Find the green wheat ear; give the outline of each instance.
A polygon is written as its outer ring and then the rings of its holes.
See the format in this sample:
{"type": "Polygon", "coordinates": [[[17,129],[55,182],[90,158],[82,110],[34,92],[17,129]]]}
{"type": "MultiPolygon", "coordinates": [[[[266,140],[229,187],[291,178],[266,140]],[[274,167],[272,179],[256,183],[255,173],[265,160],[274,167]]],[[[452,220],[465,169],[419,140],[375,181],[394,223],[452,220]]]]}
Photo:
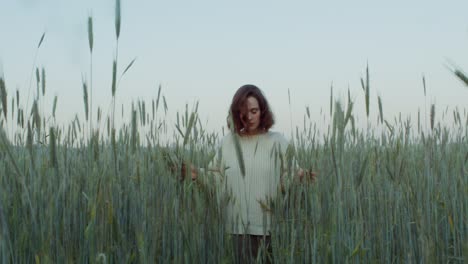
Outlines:
{"type": "Polygon", "coordinates": [[[115,97],[116,87],[116,83],[117,67],[117,62],[114,58],[113,64],[112,79],[112,96],[115,97]]]}
{"type": "Polygon", "coordinates": [[[45,37],[45,34],[47,33],[44,32],[41,37],[39,42],[37,48],[41,48],[40,47],[45,37]]]}
{"type": "Polygon", "coordinates": [[[19,91],[17,88],[16,93],[16,100],[17,98],[16,102],[17,106],[17,109],[19,109],[20,97],[19,91]]]}
{"type": "MultiPolygon", "coordinates": [[[[161,90],[162,88],[160,83],[158,90],[158,93],[156,101],[156,105],[155,110],[157,112],[159,104],[160,97],[161,93],[161,90]]],[[[153,114],[154,116],[154,113],[153,114]]]]}
{"type": "Polygon", "coordinates": [[[5,81],[3,77],[0,77],[0,94],[2,107],[5,119],[6,121],[7,117],[7,95],[5,81]]]}
{"type": "Polygon", "coordinates": [[[52,114],[52,115],[55,119],[56,116],[55,116],[57,104],[58,99],[57,95],[55,95],[53,103],[52,114]]]}
{"type": "Polygon", "coordinates": [[[369,68],[367,63],[366,70],[366,78],[365,85],[363,80],[361,77],[361,85],[364,87],[362,87],[365,93],[366,115],[368,119],[370,111],[369,109],[370,103],[370,92],[369,75],[369,68]]]}
{"type": "Polygon", "coordinates": [[[378,96],[378,102],[379,112],[381,124],[383,123],[383,110],[381,98],[382,97],[378,96]]]}
{"type": "Polygon", "coordinates": [[[468,78],[463,72],[459,70],[455,70],[454,73],[468,88],[468,78]]]}
{"type": "Polygon", "coordinates": [[[93,19],[91,15],[88,18],[88,35],[89,47],[91,54],[93,50],[93,19]]]}
{"type": "Polygon", "coordinates": [[[116,37],[118,40],[120,35],[121,21],[121,2],[120,0],[116,0],[115,13],[115,23],[116,37]]]}
{"type": "Polygon", "coordinates": [[[167,114],[168,108],[166,100],[164,94],[163,96],[163,104],[165,112],[165,114],[167,114]]]}
{"type": "Polygon", "coordinates": [[[86,81],[83,80],[83,98],[85,111],[85,115],[86,121],[88,121],[89,111],[88,106],[89,108],[88,101],[88,91],[86,81]]]}
{"type": "Polygon", "coordinates": [[[424,96],[426,96],[426,82],[424,74],[422,78],[424,92],[424,96]]]}

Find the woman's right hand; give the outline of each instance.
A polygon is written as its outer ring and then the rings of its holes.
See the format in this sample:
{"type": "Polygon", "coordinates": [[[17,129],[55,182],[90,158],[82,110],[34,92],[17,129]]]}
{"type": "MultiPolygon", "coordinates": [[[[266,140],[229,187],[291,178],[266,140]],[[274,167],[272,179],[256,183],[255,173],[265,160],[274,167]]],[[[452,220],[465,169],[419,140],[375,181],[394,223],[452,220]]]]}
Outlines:
{"type": "Polygon", "coordinates": [[[198,176],[198,171],[196,167],[192,164],[190,164],[191,176],[192,180],[196,180],[198,176]]]}
{"type": "Polygon", "coordinates": [[[305,170],[301,168],[298,171],[297,175],[298,175],[300,181],[301,183],[303,179],[306,178],[307,181],[315,182],[317,175],[317,173],[309,170],[305,170]]]}
{"type": "Polygon", "coordinates": [[[196,180],[198,176],[198,171],[197,167],[192,164],[188,164],[187,165],[184,161],[181,166],[180,176],[181,181],[183,181],[186,177],[187,172],[188,174],[187,167],[189,165],[190,167],[190,175],[192,180],[196,180]]]}

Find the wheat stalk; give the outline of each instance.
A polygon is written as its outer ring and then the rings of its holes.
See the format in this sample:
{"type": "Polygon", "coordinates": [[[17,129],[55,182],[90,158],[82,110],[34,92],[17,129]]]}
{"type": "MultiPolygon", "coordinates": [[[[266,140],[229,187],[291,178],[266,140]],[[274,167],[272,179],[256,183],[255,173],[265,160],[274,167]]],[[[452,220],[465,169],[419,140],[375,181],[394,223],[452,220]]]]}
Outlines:
{"type": "Polygon", "coordinates": [[[6,121],[7,119],[7,93],[6,88],[5,81],[3,77],[0,77],[0,94],[2,106],[4,117],[6,121]]]}
{"type": "Polygon", "coordinates": [[[41,81],[42,93],[43,97],[45,95],[46,85],[46,80],[45,71],[44,67],[42,67],[41,72],[41,81]]]}
{"type": "Polygon", "coordinates": [[[379,109],[380,121],[382,125],[383,123],[383,112],[382,105],[382,101],[380,96],[378,96],[378,105],[379,109]]]}
{"type": "Polygon", "coordinates": [[[90,100],[89,104],[91,116],[90,121],[90,130],[89,132],[91,136],[93,132],[93,120],[92,116],[93,110],[93,67],[92,69],[93,63],[93,47],[94,43],[93,24],[93,20],[92,15],[88,15],[88,39],[90,54],[90,90],[89,92],[90,96],[90,100]]]}
{"type": "Polygon", "coordinates": [[[52,115],[55,120],[55,116],[57,104],[58,99],[57,94],[54,98],[52,110],[52,115]]]}
{"type": "Polygon", "coordinates": [[[435,129],[434,128],[435,114],[435,104],[433,104],[431,105],[430,116],[430,122],[431,130],[435,129]]]}
{"type": "Polygon", "coordinates": [[[333,84],[332,82],[330,89],[330,107],[329,105],[330,111],[330,117],[332,116],[333,112],[333,84]]]}
{"type": "Polygon", "coordinates": [[[37,95],[36,99],[38,99],[40,95],[40,75],[39,68],[36,68],[36,97],[37,95]]]}
{"type": "Polygon", "coordinates": [[[83,99],[85,111],[85,117],[86,121],[88,121],[89,111],[88,106],[88,92],[87,85],[85,80],[82,81],[83,93],[83,99]]]}
{"type": "Polygon", "coordinates": [[[49,142],[50,158],[52,167],[56,169],[57,171],[58,167],[57,150],[57,146],[55,130],[52,126],[49,130],[49,142]]]}

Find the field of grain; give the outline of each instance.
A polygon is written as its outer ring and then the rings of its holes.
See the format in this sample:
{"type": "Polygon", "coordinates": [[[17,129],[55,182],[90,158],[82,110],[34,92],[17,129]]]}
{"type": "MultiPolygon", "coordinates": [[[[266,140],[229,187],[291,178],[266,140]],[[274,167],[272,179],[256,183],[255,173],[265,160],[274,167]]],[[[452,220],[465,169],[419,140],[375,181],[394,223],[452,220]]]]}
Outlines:
{"type": "MultiPolygon", "coordinates": [[[[204,169],[214,156],[221,133],[206,131],[202,125],[195,106],[177,114],[176,124],[169,123],[163,114],[167,107],[161,88],[153,100],[135,102],[131,108],[131,119],[118,129],[113,123],[118,116],[115,106],[119,80],[131,67],[133,63],[119,67],[117,47],[109,93],[113,105],[111,113],[104,117],[101,109],[94,110],[92,99],[92,59],[90,66],[90,80],[82,80],[85,121],[78,118],[68,124],[58,124],[55,120],[57,97],[52,105],[43,105],[43,98],[47,96],[45,69],[34,68],[31,78],[37,89],[31,106],[20,107],[20,92],[14,93],[2,77],[0,81],[1,104],[0,131],[0,263],[233,263],[232,238],[224,232],[223,204],[215,199],[217,191],[210,183],[210,174],[203,172],[197,182],[181,178],[188,163],[204,169]],[[167,140],[167,127],[174,127],[173,139],[167,140]],[[97,119],[91,120],[93,112],[97,119]]],[[[369,109],[369,73],[362,80],[366,106],[367,129],[355,126],[356,107],[350,97],[344,102],[330,98],[329,128],[319,129],[308,108],[304,116],[304,125],[296,130],[291,140],[296,164],[288,164],[314,170],[318,172],[318,181],[297,183],[273,200],[263,204],[263,208],[273,214],[273,258],[279,263],[463,263],[468,257],[468,109],[437,110],[435,104],[419,114],[417,121],[404,118],[386,119],[380,97],[376,98],[380,109],[369,109]],[[371,111],[379,111],[379,123],[373,123],[368,119],[371,111]]],[[[120,37],[120,2],[116,1],[116,43],[120,37]]],[[[89,17],[88,24],[90,56],[93,51],[93,19],[89,17]]],[[[454,69],[455,76],[468,84],[466,76],[460,70],[454,69]]],[[[39,51],[44,34],[36,47],[39,51]]]]}

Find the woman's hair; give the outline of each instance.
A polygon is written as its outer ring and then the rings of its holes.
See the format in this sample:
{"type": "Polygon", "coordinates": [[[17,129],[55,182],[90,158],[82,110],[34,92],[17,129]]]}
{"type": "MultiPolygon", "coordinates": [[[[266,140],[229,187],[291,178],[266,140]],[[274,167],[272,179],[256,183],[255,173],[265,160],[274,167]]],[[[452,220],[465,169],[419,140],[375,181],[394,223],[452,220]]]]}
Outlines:
{"type": "Polygon", "coordinates": [[[258,101],[260,113],[261,113],[260,120],[259,128],[266,132],[273,126],[274,122],[274,117],[272,113],[267,100],[260,89],[256,85],[247,84],[239,88],[233,97],[231,105],[227,122],[228,124],[228,128],[231,128],[230,119],[229,121],[231,115],[234,127],[234,132],[241,135],[241,131],[244,127],[244,126],[240,117],[241,113],[246,110],[246,104],[247,98],[252,96],[258,101]]]}

